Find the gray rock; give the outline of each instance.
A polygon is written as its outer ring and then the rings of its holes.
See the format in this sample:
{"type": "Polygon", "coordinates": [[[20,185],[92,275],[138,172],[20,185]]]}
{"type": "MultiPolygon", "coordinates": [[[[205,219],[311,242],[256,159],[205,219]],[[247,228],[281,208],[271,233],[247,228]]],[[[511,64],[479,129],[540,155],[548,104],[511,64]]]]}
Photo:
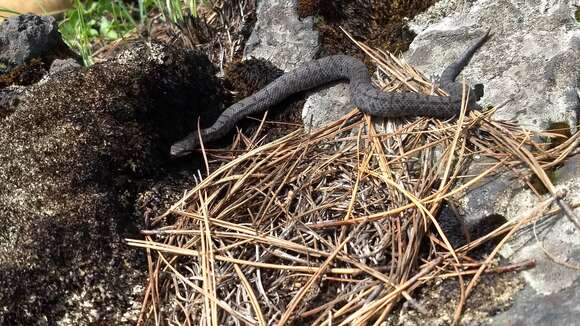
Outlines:
{"type": "MultiPolygon", "coordinates": [[[[469,226],[476,225],[488,216],[494,214],[507,215],[507,208],[513,197],[527,187],[518,177],[510,173],[503,173],[505,174],[495,175],[484,178],[479,182],[472,186],[460,201],[465,223],[469,226]]],[[[497,161],[483,157],[473,161],[466,172],[467,175],[479,175],[497,161]]]]}
{"type": "MultiPolygon", "coordinates": [[[[572,126],[576,125],[578,100],[574,92],[579,76],[576,68],[579,64],[580,50],[577,45],[580,33],[571,15],[571,8],[568,2],[558,2],[547,8],[547,4],[532,1],[517,7],[506,1],[482,1],[472,6],[468,3],[458,3],[454,1],[444,1],[418,17],[410,24],[417,31],[422,31],[411,45],[407,60],[433,77],[438,75],[453,55],[462,51],[465,40],[473,30],[492,26],[493,36],[476,54],[464,71],[465,78],[472,82],[483,82],[486,88],[483,103],[499,104],[511,99],[496,115],[495,119],[512,119],[529,128],[542,129],[554,122],[567,122],[572,126]],[[424,25],[445,13],[456,13],[451,16],[440,18],[440,22],[430,27],[424,25]]],[[[506,204],[511,196],[505,196],[505,191],[518,185],[513,183],[508,175],[505,180],[494,180],[484,189],[477,190],[475,195],[466,197],[467,215],[477,220],[507,205],[496,205],[496,199],[504,198],[506,204]]],[[[472,172],[477,171],[476,167],[472,165],[472,172]]]]}
{"type": "Polygon", "coordinates": [[[462,44],[470,31],[490,27],[494,36],[481,48],[463,72],[468,81],[485,83],[486,91],[481,103],[497,105],[511,98],[511,101],[497,111],[495,118],[516,120],[523,126],[536,130],[547,128],[551,123],[565,122],[574,127],[577,123],[576,111],[579,105],[574,90],[578,83],[580,76],[576,68],[580,63],[580,31],[573,17],[573,7],[568,0],[549,3],[541,1],[527,1],[518,5],[508,1],[481,1],[471,6],[465,5],[453,15],[443,18],[436,24],[426,28],[422,24],[433,12],[421,15],[416,19],[421,23],[411,24],[418,31],[423,30],[411,45],[408,55],[409,62],[433,76],[440,74],[452,53],[458,53],[464,48],[462,44]]]}
{"type": "Polygon", "coordinates": [[[337,120],[355,108],[350,101],[350,91],[348,83],[341,82],[330,87],[324,88],[309,95],[306,99],[302,113],[302,118],[305,129],[309,132],[318,128],[320,128],[329,123],[337,120]]]}
{"type": "Polygon", "coordinates": [[[314,58],[319,48],[318,37],[318,32],[313,30],[313,17],[299,19],[297,12],[297,0],[273,0],[271,1],[261,1],[257,9],[257,20],[252,33],[246,44],[244,55],[244,59],[255,58],[261,58],[269,61],[279,68],[286,72],[295,68],[306,62],[310,61],[314,58]]]}
{"type": "MultiPolygon", "coordinates": [[[[530,259],[536,260],[538,267],[522,273],[528,284],[533,290],[530,295],[557,297],[560,292],[563,296],[567,290],[574,289],[580,292],[580,273],[576,270],[555,262],[544,253],[544,249],[559,261],[575,266],[580,267],[580,232],[569,219],[560,214],[537,223],[535,230],[537,237],[534,235],[534,227],[529,227],[522,232],[501,251],[502,255],[513,261],[520,261],[530,259]]],[[[568,159],[565,165],[554,172],[554,180],[558,191],[566,191],[568,195],[565,199],[568,203],[580,200],[580,154],[568,159]]],[[[504,206],[505,217],[512,219],[525,215],[536,207],[538,201],[534,193],[528,190],[513,193],[508,199],[509,203],[504,206]]],[[[569,311],[580,317],[580,311],[569,311]]],[[[580,216],[580,209],[575,209],[576,216],[580,216]]],[[[524,296],[521,300],[528,301],[532,300],[524,296]]]]}
{"type": "Polygon", "coordinates": [[[457,18],[465,17],[465,15],[478,0],[440,0],[424,12],[417,15],[410,21],[408,23],[408,27],[417,34],[420,34],[431,26],[440,22],[443,18],[455,16],[457,18]]]}
{"type": "MultiPolygon", "coordinates": [[[[577,125],[579,103],[575,91],[580,79],[580,29],[573,17],[575,8],[570,1],[530,1],[520,2],[483,0],[476,3],[450,0],[444,0],[425,13],[415,18],[409,25],[419,34],[411,46],[407,60],[431,76],[439,75],[453,53],[459,53],[468,34],[478,29],[491,27],[493,36],[478,52],[464,71],[465,78],[472,82],[482,82],[485,86],[484,104],[503,105],[493,119],[518,121],[521,126],[536,130],[546,129],[554,123],[566,123],[573,127],[577,125]]],[[[493,324],[567,325],[578,324],[580,313],[577,303],[580,290],[580,275],[578,271],[554,262],[543,251],[542,246],[560,261],[576,266],[580,266],[580,232],[566,217],[554,216],[536,226],[537,241],[531,228],[522,231],[502,250],[502,255],[513,261],[535,259],[537,267],[522,273],[528,286],[516,297],[512,308],[493,319],[493,324]]],[[[509,221],[522,217],[537,205],[538,199],[514,175],[506,174],[484,180],[461,200],[461,207],[470,224],[474,224],[491,214],[503,214],[509,221]]],[[[580,157],[570,159],[555,172],[554,182],[558,190],[568,191],[567,202],[580,200],[580,157]]],[[[483,161],[472,164],[467,174],[478,173],[482,168],[483,161]]],[[[575,215],[580,215],[578,208],[575,215]]]]}
{"type": "Polygon", "coordinates": [[[547,326],[576,325],[580,324],[580,288],[580,281],[576,280],[572,285],[558,293],[550,294],[544,296],[536,292],[531,288],[526,288],[516,295],[515,302],[510,310],[504,312],[493,318],[490,324],[495,325],[540,325],[547,326]]]}
{"type": "Polygon", "coordinates": [[[82,66],[74,59],[71,58],[67,59],[55,59],[52,63],[50,67],[49,73],[51,74],[55,74],[60,72],[74,70],[79,68],[82,66]]]}
{"type": "Polygon", "coordinates": [[[0,61],[15,66],[20,65],[33,58],[40,57],[50,52],[62,42],[57,23],[53,17],[49,16],[38,16],[30,14],[13,16],[3,21],[0,25],[0,61]]]}

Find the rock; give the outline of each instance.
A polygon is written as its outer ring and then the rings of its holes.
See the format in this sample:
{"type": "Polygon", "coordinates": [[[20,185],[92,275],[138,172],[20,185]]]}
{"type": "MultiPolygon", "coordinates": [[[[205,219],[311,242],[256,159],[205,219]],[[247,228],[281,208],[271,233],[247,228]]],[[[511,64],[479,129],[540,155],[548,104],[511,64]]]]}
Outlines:
{"type": "MultiPolygon", "coordinates": [[[[566,217],[561,214],[557,214],[525,229],[502,250],[501,254],[513,261],[520,261],[531,259],[537,262],[536,268],[521,273],[529,286],[517,296],[512,309],[497,317],[498,324],[504,320],[520,320],[530,324],[544,324],[555,325],[574,324],[567,321],[580,319],[580,311],[577,304],[566,304],[570,302],[576,302],[580,287],[580,274],[577,269],[565,266],[564,263],[580,268],[580,230],[566,217]],[[554,258],[557,262],[544,253],[544,249],[554,258]],[[549,302],[549,304],[539,304],[544,302],[549,302]]],[[[564,165],[554,171],[554,181],[558,191],[565,191],[569,194],[565,199],[568,203],[580,201],[580,154],[568,159],[564,165]]],[[[510,198],[510,202],[505,208],[506,216],[513,219],[522,216],[534,209],[538,198],[529,190],[514,193],[510,198]]],[[[576,216],[580,216],[580,209],[575,209],[576,216]]]]}
{"type": "MultiPolygon", "coordinates": [[[[507,172],[481,179],[478,183],[473,185],[459,201],[461,204],[462,215],[467,225],[475,225],[480,223],[485,220],[488,216],[495,214],[504,215],[508,214],[508,207],[515,196],[522,191],[528,186],[514,174],[507,172]]],[[[478,175],[482,173],[497,161],[483,157],[475,159],[468,168],[466,174],[471,175],[478,175]]]]}
{"type": "Polygon", "coordinates": [[[271,62],[277,67],[287,72],[314,58],[319,48],[318,39],[318,32],[313,30],[313,18],[311,17],[300,20],[297,13],[297,0],[274,0],[270,1],[261,1],[257,9],[257,20],[252,33],[246,44],[244,52],[244,60],[248,59],[252,57],[265,59],[271,62]]]}
{"type": "MultiPolygon", "coordinates": [[[[171,176],[173,172],[168,166],[168,150],[171,143],[191,131],[194,114],[191,103],[207,110],[210,117],[219,114],[220,102],[224,92],[215,76],[216,71],[206,56],[178,49],[173,50],[155,45],[136,43],[122,58],[95,65],[87,69],[78,69],[27,87],[20,87],[19,103],[12,109],[0,113],[0,232],[0,325],[35,325],[39,323],[68,325],[105,324],[134,324],[138,315],[146,277],[147,267],[142,251],[128,247],[122,242],[125,237],[140,238],[137,230],[146,227],[140,215],[133,210],[138,197],[147,210],[156,205],[138,193],[171,176]]],[[[175,196],[166,200],[168,205],[179,197],[181,189],[175,189],[175,196]]],[[[180,180],[191,180],[179,175],[180,180]]]]}
{"type": "Polygon", "coordinates": [[[516,295],[515,301],[511,309],[500,314],[491,320],[490,325],[549,325],[553,326],[564,325],[578,325],[578,318],[580,311],[578,304],[580,301],[580,281],[576,280],[575,283],[560,292],[555,294],[543,295],[538,294],[531,288],[526,288],[516,295]]]}
{"type": "Polygon", "coordinates": [[[55,59],[52,63],[50,67],[49,74],[53,74],[65,71],[74,70],[79,68],[82,66],[74,59],[70,58],[68,59],[55,59]]]}
{"type": "Polygon", "coordinates": [[[302,112],[302,120],[306,131],[311,132],[341,118],[343,116],[355,108],[349,99],[351,99],[349,85],[345,81],[338,84],[315,91],[308,96],[304,105],[302,112]]]}
{"type": "Polygon", "coordinates": [[[481,1],[471,7],[462,7],[455,11],[455,15],[443,18],[440,22],[425,29],[422,23],[429,14],[419,15],[416,20],[420,23],[411,24],[419,34],[411,46],[408,55],[409,62],[433,76],[438,75],[444,68],[451,54],[460,52],[464,46],[463,42],[472,34],[491,26],[492,37],[476,54],[464,71],[464,75],[470,82],[482,82],[487,89],[481,103],[497,105],[507,100],[512,100],[496,112],[495,119],[516,120],[520,125],[536,130],[547,129],[552,123],[565,122],[572,126],[577,124],[576,110],[579,104],[578,99],[574,92],[580,78],[577,68],[580,64],[580,31],[573,17],[573,10],[569,1],[559,1],[549,5],[540,1],[531,1],[519,7],[505,1],[481,1]]]}
{"type": "Polygon", "coordinates": [[[31,59],[43,56],[54,50],[62,41],[56,21],[52,16],[39,16],[28,14],[26,15],[14,16],[7,19],[0,24],[0,61],[15,66],[22,65],[31,59]]]}
{"type": "MultiPolygon", "coordinates": [[[[486,93],[481,103],[495,105],[504,104],[493,117],[499,120],[514,120],[526,128],[541,130],[557,125],[577,126],[579,102],[574,92],[580,80],[580,29],[573,17],[575,8],[570,1],[545,2],[541,1],[529,1],[522,3],[489,0],[474,2],[443,0],[427,12],[415,18],[409,25],[419,34],[408,52],[408,61],[431,76],[437,76],[453,56],[461,52],[467,39],[485,28],[491,27],[492,37],[475,55],[463,74],[468,81],[484,83],[486,93]]],[[[512,308],[496,317],[491,324],[542,324],[555,325],[574,324],[580,316],[577,304],[567,304],[578,301],[576,297],[580,290],[580,274],[575,270],[553,262],[545,253],[528,227],[503,249],[502,255],[513,261],[532,259],[537,260],[537,267],[522,273],[528,286],[516,296],[512,308]]],[[[460,206],[470,224],[479,223],[491,214],[500,214],[511,220],[520,218],[536,206],[539,199],[513,174],[507,172],[482,181],[478,186],[461,199],[460,206]]],[[[580,231],[566,218],[560,215],[537,225],[536,230],[543,246],[560,261],[580,267],[580,231]]],[[[568,203],[579,200],[580,180],[579,160],[578,155],[553,172],[556,189],[568,191],[565,199],[568,203]]],[[[471,166],[466,174],[470,175],[482,170],[482,159],[471,166]]],[[[580,209],[575,209],[576,215],[580,215],[580,209]]]]}
{"type": "MultiPolygon", "coordinates": [[[[313,17],[298,18],[298,0],[287,1],[275,0],[273,1],[262,1],[257,10],[257,21],[253,32],[246,45],[244,56],[245,60],[252,57],[265,59],[286,72],[314,59],[319,48],[318,37],[318,32],[313,30],[313,17]]],[[[349,88],[341,83],[334,86],[310,93],[307,97],[302,113],[302,119],[305,126],[308,130],[317,128],[344,115],[351,108],[349,88]]]]}
{"type": "Polygon", "coordinates": [[[420,34],[431,26],[440,22],[444,18],[454,16],[457,18],[463,17],[478,0],[439,0],[426,11],[417,15],[410,21],[408,23],[409,28],[417,34],[420,34]]]}

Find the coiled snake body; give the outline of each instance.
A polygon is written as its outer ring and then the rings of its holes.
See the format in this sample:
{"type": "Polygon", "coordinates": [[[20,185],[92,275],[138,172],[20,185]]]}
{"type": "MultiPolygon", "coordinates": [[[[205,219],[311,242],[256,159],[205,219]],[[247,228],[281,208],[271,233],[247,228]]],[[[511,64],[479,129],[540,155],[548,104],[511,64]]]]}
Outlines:
{"type": "MultiPolygon", "coordinates": [[[[411,116],[424,116],[442,118],[450,118],[460,112],[463,85],[454,81],[457,76],[475,52],[487,39],[488,31],[463,52],[461,56],[444,70],[440,78],[440,87],[447,92],[450,96],[433,96],[423,95],[411,92],[383,92],[372,86],[371,79],[366,66],[360,60],[344,55],[334,55],[315,60],[297,68],[281,76],[256,93],[228,107],[211,126],[198,132],[193,132],[171,146],[170,155],[176,157],[188,155],[199,146],[200,135],[204,142],[216,140],[224,136],[233,129],[236,123],[246,116],[263,111],[279,103],[292,94],[304,91],[338,80],[350,80],[351,102],[363,112],[372,116],[387,118],[411,116]]],[[[469,105],[474,105],[482,94],[480,89],[470,90],[469,105]]]]}

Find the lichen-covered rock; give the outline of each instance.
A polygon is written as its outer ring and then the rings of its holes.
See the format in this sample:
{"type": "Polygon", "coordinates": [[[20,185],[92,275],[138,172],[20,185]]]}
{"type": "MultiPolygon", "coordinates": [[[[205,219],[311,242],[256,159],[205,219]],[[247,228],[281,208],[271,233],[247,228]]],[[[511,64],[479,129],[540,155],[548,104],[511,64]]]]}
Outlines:
{"type": "Polygon", "coordinates": [[[222,92],[213,67],[204,55],[145,44],[135,44],[126,56],[91,67],[53,76],[23,90],[18,106],[0,115],[0,249],[0,324],[5,325],[42,323],[80,325],[98,322],[102,324],[128,324],[137,317],[147,268],[141,252],[127,247],[123,242],[124,237],[139,237],[136,231],[144,226],[141,216],[133,215],[138,192],[147,191],[150,180],[161,179],[172,172],[167,169],[169,144],[192,130],[196,111],[207,111],[205,122],[219,114],[222,92]]]}
{"type": "MultiPolygon", "coordinates": [[[[270,61],[277,67],[285,71],[294,69],[301,65],[314,59],[319,49],[318,32],[313,30],[313,17],[305,17],[299,20],[298,11],[298,0],[290,1],[264,1],[260,3],[257,12],[257,21],[253,32],[246,45],[244,57],[246,60],[255,57],[270,61]]],[[[327,89],[311,94],[307,99],[301,114],[303,123],[308,129],[318,127],[327,122],[342,116],[349,104],[348,92],[341,92],[347,88],[342,85],[337,85],[327,89]]]]}
{"type": "MultiPolygon", "coordinates": [[[[464,76],[470,81],[482,82],[487,87],[481,103],[497,105],[511,99],[494,114],[496,119],[517,121],[520,125],[537,130],[547,129],[551,124],[564,122],[574,127],[577,123],[577,110],[579,103],[575,90],[580,80],[580,74],[577,68],[580,64],[580,28],[574,17],[574,7],[570,1],[545,2],[539,1],[530,1],[516,5],[509,1],[480,1],[470,7],[468,2],[459,4],[451,0],[447,0],[448,5],[458,6],[452,15],[442,18],[437,24],[426,27],[424,21],[429,14],[419,16],[413,25],[417,32],[421,32],[412,44],[409,53],[409,62],[431,75],[438,75],[444,68],[448,57],[463,50],[460,44],[469,34],[482,29],[491,28],[492,37],[478,52],[464,71],[464,76]]],[[[442,12],[448,12],[440,8],[442,12]]]]}
{"type": "Polygon", "coordinates": [[[514,302],[511,308],[495,317],[491,320],[489,325],[578,325],[578,316],[580,313],[580,309],[578,305],[580,301],[580,280],[576,280],[573,284],[559,292],[546,295],[542,295],[536,292],[533,288],[529,287],[525,288],[515,296],[514,302]]]}
{"type": "Polygon", "coordinates": [[[305,129],[309,132],[322,127],[331,122],[338,120],[354,108],[351,102],[350,89],[348,83],[339,83],[312,93],[308,97],[304,105],[302,113],[302,119],[305,129]]]}
{"type": "MultiPolygon", "coordinates": [[[[318,32],[314,30],[314,24],[313,17],[307,17],[299,18],[298,12],[299,0],[283,1],[275,0],[273,1],[262,1],[258,6],[256,15],[257,20],[252,33],[246,44],[244,52],[244,59],[258,58],[269,61],[276,67],[286,72],[294,69],[301,65],[314,59],[320,47],[318,32]]],[[[332,118],[327,114],[317,115],[318,109],[328,114],[331,110],[328,103],[321,104],[318,100],[311,104],[304,104],[305,108],[300,110],[305,126],[319,126],[319,120],[327,121],[332,118]]],[[[344,111],[342,107],[334,110],[339,114],[344,111]]],[[[307,98],[306,103],[310,103],[313,101],[307,98]]],[[[318,98],[323,96],[312,94],[318,98]]]]}
{"type": "Polygon", "coordinates": [[[74,53],[65,45],[58,30],[58,26],[55,19],[50,16],[39,16],[31,14],[13,16],[3,21],[0,25],[0,62],[12,67],[18,66],[26,63],[31,59],[49,56],[66,57],[75,57],[74,53]]]}
{"type": "Polygon", "coordinates": [[[319,48],[318,37],[318,33],[313,30],[313,18],[311,17],[300,20],[297,11],[297,0],[274,0],[272,1],[261,1],[257,9],[257,20],[252,33],[246,44],[244,52],[244,59],[255,58],[260,58],[265,59],[271,62],[277,67],[285,71],[289,71],[314,58],[319,48]]]}
{"type": "MultiPolygon", "coordinates": [[[[491,28],[492,37],[475,55],[463,74],[467,80],[481,82],[486,86],[483,104],[502,105],[498,110],[493,119],[516,121],[526,128],[537,130],[568,127],[575,131],[578,121],[580,102],[576,93],[580,80],[580,26],[574,17],[577,10],[572,1],[530,1],[522,2],[489,0],[469,1],[443,0],[426,13],[417,17],[410,24],[419,35],[411,46],[408,57],[410,62],[431,75],[438,75],[443,69],[448,56],[462,51],[457,45],[476,29],[491,28]]],[[[565,217],[558,216],[536,226],[539,243],[530,229],[519,233],[515,240],[504,248],[502,254],[515,262],[533,258],[537,263],[536,268],[521,273],[529,286],[516,296],[513,307],[493,320],[492,325],[509,323],[562,325],[573,324],[580,316],[577,304],[566,304],[575,301],[580,289],[580,275],[575,269],[556,263],[543,252],[542,245],[558,260],[578,267],[580,248],[579,230],[565,217]]],[[[500,214],[511,220],[524,216],[537,206],[538,198],[519,177],[509,172],[484,179],[471,191],[461,198],[460,207],[470,225],[478,223],[491,214],[500,214]]],[[[580,201],[580,178],[578,154],[549,172],[558,191],[567,191],[566,202],[580,201]]],[[[486,160],[481,158],[473,163],[465,174],[474,175],[485,168],[486,160]]],[[[580,215],[580,209],[575,209],[576,215],[580,215]]]]}
{"type": "Polygon", "coordinates": [[[50,73],[53,74],[61,72],[66,71],[74,70],[80,68],[81,66],[77,61],[71,58],[67,59],[55,59],[52,63],[49,70],[50,73]]]}

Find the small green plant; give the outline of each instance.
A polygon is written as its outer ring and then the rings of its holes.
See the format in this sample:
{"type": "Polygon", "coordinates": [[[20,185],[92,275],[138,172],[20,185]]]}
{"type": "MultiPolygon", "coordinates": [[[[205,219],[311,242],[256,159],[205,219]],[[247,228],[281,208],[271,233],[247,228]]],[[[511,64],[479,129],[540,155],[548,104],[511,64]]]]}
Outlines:
{"type": "Polygon", "coordinates": [[[175,23],[182,21],[187,10],[195,15],[197,11],[198,0],[139,0],[136,7],[126,4],[121,0],[89,0],[85,1],[75,0],[74,7],[65,14],[65,18],[60,25],[60,30],[66,43],[80,53],[86,66],[93,63],[92,57],[93,47],[105,44],[123,37],[135,29],[138,24],[146,24],[149,17],[148,13],[153,10],[160,12],[163,20],[175,23]]]}
{"type": "MultiPolygon", "coordinates": [[[[138,11],[134,8],[129,7],[121,0],[91,0],[85,1],[75,0],[74,7],[65,14],[65,18],[60,24],[60,30],[65,41],[73,48],[79,51],[86,65],[92,65],[92,50],[95,45],[103,44],[121,38],[133,30],[134,30],[138,22],[133,17],[138,11]]],[[[145,2],[141,0],[140,3],[145,2]]]]}
{"type": "Polygon", "coordinates": [[[181,22],[186,14],[184,9],[189,9],[189,12],[195,15],[197,11],[197,7],[198,3],[196,0],[167,0],[163,2],[160,0],[155,0],[158,8],[161,8],[166,20],[175,23],[181,22]]]}
{"type": "Polygon", "coordinates": [[[76,1],[76,8],[67,12],[65,20],[60,23],[59,29],[66,43],[71,47],[79,51],[85,64],[88,65],[92,64],[89,36],[91,33],[85,21],[85,17],[84,6],[78,1],[76,1]]]}

